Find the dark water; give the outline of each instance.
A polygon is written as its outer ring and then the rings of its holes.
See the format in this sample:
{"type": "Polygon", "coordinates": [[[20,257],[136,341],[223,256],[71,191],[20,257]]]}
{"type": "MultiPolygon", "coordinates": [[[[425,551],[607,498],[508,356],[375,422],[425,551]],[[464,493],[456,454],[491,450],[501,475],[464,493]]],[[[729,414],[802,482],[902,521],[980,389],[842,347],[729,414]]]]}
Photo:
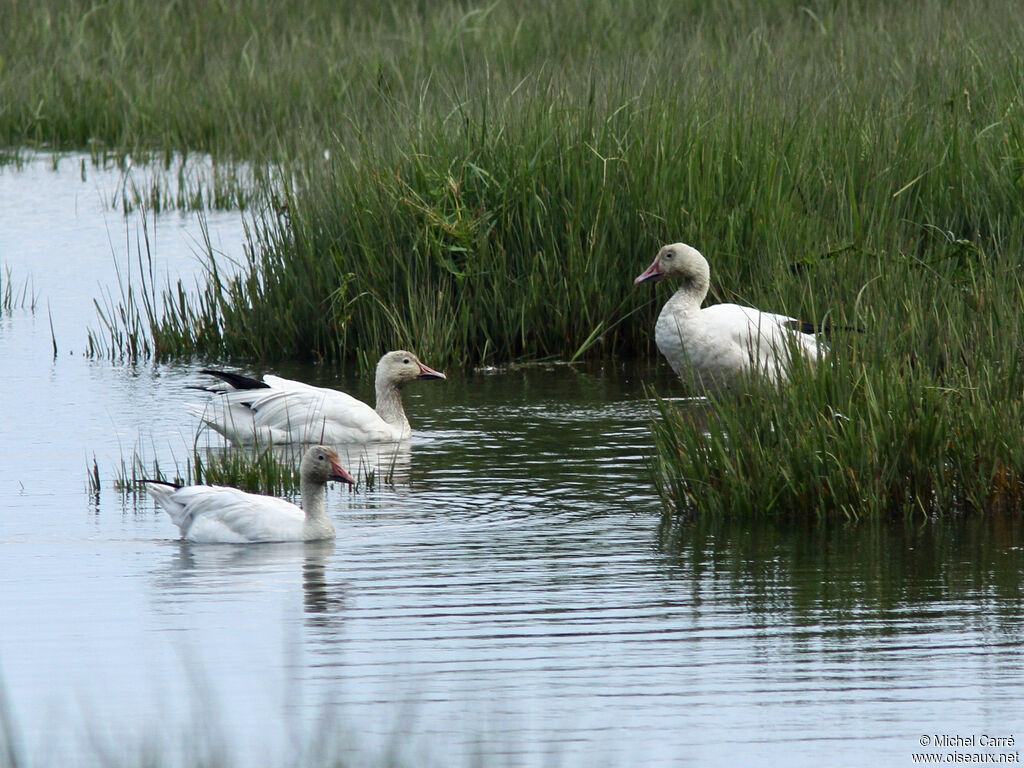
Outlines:
{"type": "MultiPolygon", "coordinates": [[[[23,751],[40,765],[140,764],[147,754],[159,765],[188,764],[223,753],[238,765],[325,764],[322,754],[341,754],[353,764],[581,766],[772,765],[910,765],[923,735],[1024,736],[1021,576],[1023,532],[1020,517],[868,526],[693,523],[659,537],[659,508],[644,464],[650,448],[644,383],[674,393],[664,365],[596,368],[545,366],[463,375],[407,390],[415,439],[395,456],[392,476],[354,493],[332,485],[327,503],[340,537],[328,545],[203,546],[181,543],[165,514],[111,487],[117,464],[137,451],[164,464],[186,457],[198,427],[182,405],[201,400],[193,364],[134,367],[83,358],[86,325],[94,325],[93,297],[117,282],[112,270],[127,223],[95,202],[103,174],[51,173],[44,163],[22,172],[0,171],[0,258],[17,280],[31,273],[41,304],[0,316],[0,496],[0,672],[23,751]],[[103,484],[98,496],[88,493],[86,475],[95,455],[103,484]],[[47,301],[60,351],[53,357],[47,301]]],[[[157,219],[157,270],[195,272],[195,221],[171,214],[157,219]]],[[[366,372],[279,366],[274,371],[373,397],[366,372]]],[[[241,217],[218,213],[208,223],[225,252],[241,253],[241,217]]]]}

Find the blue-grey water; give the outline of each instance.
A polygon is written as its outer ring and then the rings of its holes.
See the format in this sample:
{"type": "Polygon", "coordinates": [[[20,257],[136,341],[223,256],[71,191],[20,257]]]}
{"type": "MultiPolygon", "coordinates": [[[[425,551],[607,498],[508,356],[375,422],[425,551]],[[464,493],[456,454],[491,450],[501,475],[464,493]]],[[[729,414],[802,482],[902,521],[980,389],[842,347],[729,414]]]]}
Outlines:
{"type": "MultiPolygon", "coordinates": [[[[666,367],[655,361],[600,367],[540,366],[465,374],[407,390],[406,405],[417,434],[371,488],[330,487],[328,505],[340,536],[327,545],[204,546],[181,543],[173,525],[148,499],[122,495],[113,485],[120,463],[137,453],[166,467],[189,456],[199,426],[183,405],[202,401],[196,362],[132,365],[84,356],[87,328],[100,328],[93,302],[118,293],[117,271],[136,270],[142,214],[125,216],[109,204],[124,176],[76,157],[33,156],[23,168],[0,168],[0,273],[19,287],[28,280],[37,302],[0,314],[0,681],[5,694],[0,745],[10,730],[31,765],[191,765],[221,757],[243,766],[324,765],[339,754],[350,765],[462,766],[909,765],[920,751],[1014,754],[1024,736],[1021,516],[867,525],[696,523],[659,538],[659,508],[645,464],[650,448],[645,384],[678,395],[666,367]],[[921,748],[922,740],[944,735],[1013,737],[1016,747],[921,748]],[[95,459],[102,480],[99,493],[90,492],[87,477],[95,459]]],[[[202,231],[194,214],[164,213],[147,219],[157,282],[201,274],[202,231]]],[[[273,371],[373,397],[369,371],[279,365],[273,371]]],[[[206,224],[223,264],[242,257],[243,214],[207,212],[206,224]]]]}

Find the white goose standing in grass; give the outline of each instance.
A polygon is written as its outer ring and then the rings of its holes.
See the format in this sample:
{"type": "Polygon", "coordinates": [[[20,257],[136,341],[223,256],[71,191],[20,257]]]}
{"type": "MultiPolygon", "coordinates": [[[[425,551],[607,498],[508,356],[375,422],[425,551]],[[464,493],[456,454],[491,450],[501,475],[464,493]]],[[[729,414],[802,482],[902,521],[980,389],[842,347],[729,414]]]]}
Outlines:
{"type": "Polygon", "coordinates": [[[282,499],[245,492],[231,487],[202,485],[182,486],[161,481],[146,481],[148,492],[179,528],[183,539],[200,543],[246,543],[320,540],[334,538],[335,530],[326,512],[325,487],[329,479],[353,484],[355,479],[341,466],[337,452],[318,444],[308,449],[303,456],[300,466],[301,507],[282,499]]]}
{"type": "Polygon", "coordinates": [[[410,352],[400,350],[386,353],[379,361],[376,371],[376,409],[345,393],[267,374],[261,381],[237,374],[206,369],[201,372],[217,377],[223,383],[206,389],[216,394],[205,408],[191,408],[205,423],[235,443],[260,445],[318,442],[332,445],[400,441],[411,437],[411,428],[402,404],[402,388],[415,380],[446,379],[446,375],[423,364],[410,352]]]}
{"type": "Polygon", "coordinates": [[[661,310],[655,329],[655,338],[658,348],[681,379],[693,382],[704,391],[726,388],[753,371],[773,382],[785,381],[794,352],[815,363],[827,353],[827,346],[815,336],[813,327],[793,318],[733,304],[719,304],[701,308],[710,286],[710,269],[704,255],[684,242],[662,246],[650,267],[635,279],[634,284],[657,281],[666,278],[680,280],[681,285],[661,310]]]}

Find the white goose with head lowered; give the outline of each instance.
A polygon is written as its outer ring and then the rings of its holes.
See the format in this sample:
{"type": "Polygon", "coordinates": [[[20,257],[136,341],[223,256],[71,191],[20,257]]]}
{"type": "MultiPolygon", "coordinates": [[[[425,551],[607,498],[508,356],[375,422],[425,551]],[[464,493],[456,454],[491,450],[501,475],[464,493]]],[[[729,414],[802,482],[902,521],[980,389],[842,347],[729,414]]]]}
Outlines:
{"type": "Polygon", "coordinates": [[[191,409],[208,425],[234,442],[244,444],[326,443],[331,445],[405,440],[411,436],[411,428],[402,404],[402,389],[415,380],[446,379],[446,375],[423,364],[410,352],[400,350],[386,353],[379,361],[376,371],[376,409],[345,393],[267,374],[260,381],[237,374],[206,369],[201,372],[217,377],[222,383],[208,389],[216,395],[205,407],[191,409]]]}
{"type": "Polygon", "coordinates": [[[680,286],[661,310],[655,329],[655,338],[658,348],[678,375],[705,391],[727,388],[752,372],[773,382],[785,381],[794,352],[815,363],[827,353],[827,346],[815,336],[813,326],[790,317],[732,304],[718,304],[700,308],[710,288],[710,268],[704,256],[694,248],[681,242],[661,247],[650,267],[635,279],[635,284],[667,279],[680,280],[680,286]]]}
{"type": "Polygon", "coordinates": [[[352,484],[355,480],[341,465],[337,453],[328,447],[317,445],[308,449],[303,456],[300,466],[301,507],[282,499],[245,492],[231,487],[202,485],[184,486],[158,481],[146,481],[148,492],[179,528],[183,539],[200,543],[248,543],[321,540],[335,537],[335,530],[326,512],[325,487],[329,479],[352,484]]]}

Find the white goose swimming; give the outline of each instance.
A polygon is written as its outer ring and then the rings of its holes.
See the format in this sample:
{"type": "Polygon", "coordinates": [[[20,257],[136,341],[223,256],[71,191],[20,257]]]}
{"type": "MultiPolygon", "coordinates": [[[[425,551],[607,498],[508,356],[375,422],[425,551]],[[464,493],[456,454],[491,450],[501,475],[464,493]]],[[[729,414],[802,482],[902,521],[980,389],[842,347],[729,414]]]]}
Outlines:
{"type": "Polygon", "coordinates": [[[235,443],[261,445],[317,442],[334,445],[405,440],[411,436],[411,428],[402,403],[402,389],[413,380],[446,379],[446,375],[423,364],[410,352],[400,350],[386,353],[378,363],[376,371],[376,409],[345,393],[267,374],[260,381],[237,374],[205,369],[201,372],[218,377],[223,383],[207,389],[217,394],[205,408],[191,408],[205,423],[235,443]]]}
{"type": "Polygon", "coordinates": [[[813,327],[793,318],[733,304],[719,304],[701,308],[710,286],[710,268],[704,256],[694,248],[681,242],[661,247],[650,267],[635,279],[636,284],[668,278],[680,279],[682,283],[660,312],[655,329],[655,340],[660,351],[681,378],[694,383],[703,391],[726,388],[753,371],[772,382],[785,381],[794,350],[815,363],[827,353],[827,346],[815,336],[813,327]]]}
{"type": "Polygon", "coordinates": [[[336,533],[325,508],[325,485],[330,479],[352,484],[355,480],[341,465],[336,451],[318,444],[306,450],[300,465],[300,483],[302,507],[282,499],[245,492],[231,487],[202,485],[184,486],[158,481],[147,481],[147,491],[168,514],[181,531],[182,539],[201,543],[247,543],[319,540],[333,538],[336,533]]]}

